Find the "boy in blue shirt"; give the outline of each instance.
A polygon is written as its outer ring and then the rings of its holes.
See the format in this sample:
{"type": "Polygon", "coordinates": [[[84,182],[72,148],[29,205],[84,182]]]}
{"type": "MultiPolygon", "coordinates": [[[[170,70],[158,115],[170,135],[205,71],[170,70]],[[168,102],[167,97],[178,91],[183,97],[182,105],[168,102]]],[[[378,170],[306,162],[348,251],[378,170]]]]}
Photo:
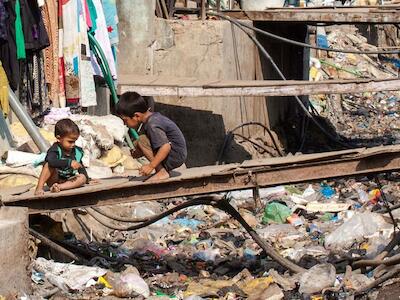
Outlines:
{"type": "Polygon", "coordinates": [[[47,152],[44,165],[36,188],[35,195],[42,195],[44,192],[44,186],[47,182],[51,192],[58,192],[83,186],[89,179],[87,172],[82,164],[83,150],[74,144],[79,137],[80,133],[78,126],[71,119],[62,119],[55,124],[55,137],[57,138],[57,142],[52,145],[47,152]]]}
{"type": "Polygon", "coordinates": [[[187,149],[185,139],[181,131],[175,123],[168,118],[159,113],[151,111],[148,101],[138,93],[134,92],[127,92],[122,94],[116,108],[117,113],[128,127],[137,129],[142,123],[144,127],[145,135],[141,135],[139,139],[135,144],[136,148],[132,155],[135,159],[144,155],[150,162],[148,165],[144,165],[140,170],[140,174],[144,176],[149,176],[155,169],[155,174],[147,180],[150,181],[157,181],[166,179],[170,177],[170,171],[179,167],[185,163],[187,156],[187,149]]]}

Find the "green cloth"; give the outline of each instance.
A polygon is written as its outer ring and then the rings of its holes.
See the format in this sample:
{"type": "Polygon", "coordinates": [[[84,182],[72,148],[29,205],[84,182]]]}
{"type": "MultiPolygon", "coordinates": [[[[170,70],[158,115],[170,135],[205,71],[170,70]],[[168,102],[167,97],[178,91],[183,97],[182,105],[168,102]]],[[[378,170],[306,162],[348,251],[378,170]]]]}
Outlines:
{"type": "Polygon", "coordinates": [[[17,55],[17,59],[25,59],[26,57],[25,44],[23,31],[22,27],[21,14],[20,1],[16,0],[15,7],[16,20],[15,21],[15,28],[17,55]]]}
{"type": "Polygon", "coordinates": [[[262,221],[265,224],[273,223],[282,224],[286,223],[287,218],[292,214],[291,210],[285,205],[282,204],[277,202],[271,202],[265,207],[264,214],[262,221]]]}
{"type": "Polygon", "coordinates": [[[96,31],[97,27],[96,21],[97,19],[97,14],[95,6],[92,0],[87,0],[87,3],[91,20],[92,22],[92,26],[89,31],[89,32],[94,33],[96,31]]]}

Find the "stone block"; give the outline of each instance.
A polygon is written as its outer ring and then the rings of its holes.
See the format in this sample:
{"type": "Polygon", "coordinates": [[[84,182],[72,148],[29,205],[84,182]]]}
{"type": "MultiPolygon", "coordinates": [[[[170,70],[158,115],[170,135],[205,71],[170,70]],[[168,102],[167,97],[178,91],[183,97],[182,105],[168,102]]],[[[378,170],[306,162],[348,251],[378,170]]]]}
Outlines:
{"type": "Polygon", "coordinates": [[[30,263],[28,248],[29,235],[28,228],[28,208],[6,207],[1,207],[0,210],[0,289],[0,295],[18,294],[23,296],[23,293],[29,294],[31,288],[30,271],[29,267],[30,263]]]}

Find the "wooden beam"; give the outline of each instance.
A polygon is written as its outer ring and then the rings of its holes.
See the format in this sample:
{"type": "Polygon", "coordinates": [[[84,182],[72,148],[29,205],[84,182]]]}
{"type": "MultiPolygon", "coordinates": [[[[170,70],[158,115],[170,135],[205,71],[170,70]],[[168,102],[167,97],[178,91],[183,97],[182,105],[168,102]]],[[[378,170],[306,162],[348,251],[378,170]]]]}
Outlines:
{"type": "Polygon", "coordinates": [[[337,24],[364,23],[373,24],[393,24],[400,23],[400,6],[382,6],[378,7],[360,7],[310,8],[269,8],[263,11],[224,11],[225,15],[240,19],[246,19],[254,21],[279,22],[296,22],[312,24],[318,23],[337,24]]]}
{"type": "Polygon", "coordinates": [[[135,91],[143,95],[152,96],[198,97],[226,97],[249,96],[288,96],[303,95],[356,93],[386,91],[394,91],[400,89],[400,79],[380,80],[333,80],[313,82],[307,81],[251,81],[199,80],[191,78],[176,78],[149,76],[121,75],[119,79],[118,91],[120,94],[130,91],[135,91]]]}
{"type": "Polygon", "coordinates": [[[82,187],[82,188],[54,193],[47,192],[42,196],[35,196],[29,193],[18,196],[7,196],[1,197],[2,204],[8,206],[19,206],[28,207],[30,213],[38,213],[61,209],[68,209],[77,207],[98,206],[133,202],[138,201],[152,201],[184,196],[199,195],[245,189],[253,189],[259,187],[267,187],[305,182],[311,181],[370,174],[400,170],[400,149],[399,145],[361,149],[355,149],[332,152],[266,159],[252,160],[239,164],[234,164],[187,169],[177,176],[161,182],[142,182],[143,178],[125,179],[103,180],[102,184],[82,187]]]}

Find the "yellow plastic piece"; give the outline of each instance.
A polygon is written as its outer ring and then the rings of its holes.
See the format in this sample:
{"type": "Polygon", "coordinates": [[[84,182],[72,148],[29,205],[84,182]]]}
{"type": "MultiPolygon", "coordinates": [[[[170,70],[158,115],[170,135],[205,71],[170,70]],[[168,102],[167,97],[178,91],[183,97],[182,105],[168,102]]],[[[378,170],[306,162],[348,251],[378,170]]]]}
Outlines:
{"type": "Polygon", "coordinates": [[[112,289],[112,287],[110,283],[102,276],[98,278],[98,282],[99,284],[103,284],[106,288],[112,289]]]}
{"type": "Polygon", "coordinates": [[[9,105],[9,101],[8,84],[8,80],[6,74],[0,60],[0,107],[6,117],[9,113],[9,109],[10,111],[9,105]]]}

